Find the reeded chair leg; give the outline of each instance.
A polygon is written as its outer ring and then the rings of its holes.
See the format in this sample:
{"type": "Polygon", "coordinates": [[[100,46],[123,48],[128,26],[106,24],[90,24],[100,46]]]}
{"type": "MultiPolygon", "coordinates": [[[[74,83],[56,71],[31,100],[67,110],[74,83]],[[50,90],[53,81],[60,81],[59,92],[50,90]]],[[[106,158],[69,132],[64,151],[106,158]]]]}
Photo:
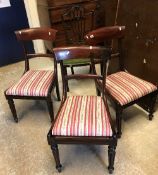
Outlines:
{"type": "Polygon", "coordinates": [[[57,172],[61,172],[62,166],[60,162],[59,154],[58,145],[54,143],[54,144],[51,145],[52,152],[56,163],[56,169],[59,171],[57,172]]]}
{"type": "Polygon", "coordinates": [[[56,80],[56,92],[58,101],[62,100],[60,98],[60,93],[59,88],[58,77],[56,80]]]}
{"type": "Polygon", "coordinates": [[[51,97],[46,100],[47,102],[48,109],[51,121],[51,122],[54,121],[54,116],[53,103],[51,99],[51,97]]]}
{"type": "Polygon", "coordinates": [[[108,169],[110,174],[112,174],[114,170],[114,164],[115,156],[115,152],[116,146],[110,146],[109,144],[108,149],[108,154],[109,164],[108,169]]]}
{"type": "Polygon", "coordinates": [[[100,90],[96,87],[96,92],[97,96],[101,96],[101,94],[100,90]]]}
{"type": "Polygon", "coordinates": [[[74,74],[74,71],[73,66],[70,66],[71,70],[71,73],[74,74]]]}
{"type": "Polygon", "coordinates": [[[101,96],[101,92],[98,88],[97,86],[97,82],[95,82],[96,92],[97,96],[101,96]]]}
{"type": "Polygon", "coordinates": [[[92,73],[92,68],[90,64],[89,73],[92,73]]]}
{"type": "Polygon", "coordinates": [[[101,62],[100,64],[101,76],[103,73],[103,64],[101,62]]]}
{"type": "Polygon", "coordinates": [[[117,137],[120,138],[121,138],[122,132],[122,108],[121,107],[117,105],[116,110],[116,119],[117,133],[117,137]]]}
{"type": "Polygon", "coordinates": [[[10,108],[15,122],[18,123],[17,113],[16,112],[15,105],[13,99],[8,99],[7,98],[8,102],[10,108]]]}
{"type": "Polygon", "coordinates": [[[149,114],[148,117],[149,115],[149,120],[152,120],[154,111],[154,109],[156,102],[157,94],[158,92],[157,91],[152,94],[151,95],[150,101],[149,104],[149,114]]]}
{"type": "MultiPolygon", "coordinates": [[[[69,91],[68,81],[66,79],[66,84],[65,82],[67,89],[68,93],[69,91]]],[[[65,75],[67,75],[67,67],[65,65],[64,70],[65,75]]]]}

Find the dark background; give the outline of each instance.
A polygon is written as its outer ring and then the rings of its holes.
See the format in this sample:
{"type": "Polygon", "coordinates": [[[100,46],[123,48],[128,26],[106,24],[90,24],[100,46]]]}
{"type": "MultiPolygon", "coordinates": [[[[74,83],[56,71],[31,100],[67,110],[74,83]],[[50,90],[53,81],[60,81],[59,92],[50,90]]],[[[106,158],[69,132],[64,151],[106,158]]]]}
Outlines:
{"type": "MultiPolygon", "coordinates": [[[[128,0],[120,0],[120,4],[117,22],[118,25],[126,25],[126,33],[124,41],[125,64],[128,71],[146,80],[148,80],[154,83],[158,83],[158,1],[154,0],[132,0],[134,1],[128,0]]],[[[105,0],[106,21],[106,25],[114,25],[115,17],[116,12],[117,0],[105,0]]]]}
{"type": "MultiPolygon", "coordinates": [[[[23,54],[22,49],[20,44],[16,39],[16,35],[15,37],[14,31],[17,30],[30,27],[29,26],[28,21],[26,14],[26,12],[23,0],[10,0],[11,6],[12,7],[0,8],[0,66],[2,66],[19,61],[23,60],[23,54]]],[[[33,47],[31,42],[28,47],[31,49],[29,50],[33,50],[33,47]]]]}

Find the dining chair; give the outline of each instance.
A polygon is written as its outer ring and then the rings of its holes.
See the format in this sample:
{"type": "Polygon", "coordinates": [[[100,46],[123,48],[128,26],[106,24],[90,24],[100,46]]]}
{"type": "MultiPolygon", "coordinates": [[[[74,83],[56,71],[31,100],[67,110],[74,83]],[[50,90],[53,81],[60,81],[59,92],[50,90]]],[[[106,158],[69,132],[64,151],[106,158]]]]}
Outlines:
{"type": "Polygon", "coordinates": [[[63,86],[63,95],[61,103],[55,119],[52,123],[51,128],[47,136],[49,144],[52,150],[56,164],[56,169],[61,172],[62,167],[59,156],[58,144],[87,144],[108,145],[108,149],[109,165],[108,167],[109,173],[112,173],[114,169],[114,165],[115,151],[117,144],[117,139],[114,126],[110,115],[109,110],[106,99],[106,92],[105,86],[101,85],[98,80],[102,80],[106,85],[106,67],[107,61],[110,56],[110,50],[105,48],[100,47],[82,46],[72,46],[74,47],[69,47],[53,48],[54,56],[61,66],[61,70],[63,86]],[[85,94],[68,96],[67,93],[67,85],[65,80],[70,80],[73,79],[78,79],[86,81],[88,79],[92,79],[96,81],[100,86],[102,96],[90,95],[85,94]],[[70,59],[77,59],[81,57],[91,59],[92,70],[92,74],[75,74],[67,75],[64,68],[63,61],[70,59]],[[102,75],[98,75],[96,72],[94,63],[94,59],[103,59],[104,71],[102,75]]]}
{"type": "Polygon", "coordinates": [[[105,27],[99,28],[90,32],[86,35],[85,34],[85,39],[87,43],[95,46],[104,41],[107,46],[107,42],[109,46],[112,50],[112,54],[111,59],[114,58],[118,58],[119,60],[119,67],[117,71],[108,75],[106,81],[106,87],[108,94],[114,102],[115,106],[116,114],[117,134],[120,139],[122,132],[122,113],[124,109],[134,104],[136,104],[143,108],[143,109],[149,113],[149,120],[152,120],[154,111],[154,107],[155,105],[158,92],[158,86],[150,82],[144,80],[131,74],[126,68],[124,64],[124,54],[123,50],[122,41],[125,35],[125,26],[108,26],[110,27],[105,27]],[[116,47],[111,47],[109,40],[113,42],[116,41],[115,46],[116,47]]]}
{"type": "MultiPolygon", "coordinates": [[[[95,26],[95,10],[94,10],[87,12],[85,8],[81,5],[73,5],[67,9],[61,16],[63,29],[65,34],[66,45],[70,46],[77,45],[83,45],[84,43],[84,35],[89,31],[93,30],[95,26]]],[[[81,58],[80,59],[66,60],[63,61],[63,64],[67,71],[67,67],[70,67],[71,69],[71,73],[74,74],[74,67],[85,66],[89,65],[90,67],[90,61],[89,59],[81,58]]]]}
{"type": "Polygon", "coordinates": [[[57,31],[51,28],[45,27],[41,28],[39,27],[37,28],[30,28],[17,31],[15,31],[16,36],[18,41],[21,42],[22,47],[24,52],[25,65],[25,69],[23,74],[19,80],[4,92],[5,96],[8,101],[9,106],[13,115],[14,121],[18,123],[18,119],[14,103],[14,99],[30,99],[41,100],[45,100],[47,103],[48,108],[51,121],[55,120],[54,119],[53,103],[51,95],[52,91],[53,88],[56,87],[56,91],[58,100],[60,100],[60,96],[58,83],[57,70],[57,64],[54,58],[54,63],[52,60],[52,66],[51,70],[43,70],[30,69],[30,65],[29,60],[33,58],[38,57],[45,59],[47,59],[44,57],[49,57],[53,60],[52,54],[42,53],[30,53],[28,50],[27,43],[31,41],[38,40],[44,40],[52,42],[56,41],[55,40],[57,31]]]}

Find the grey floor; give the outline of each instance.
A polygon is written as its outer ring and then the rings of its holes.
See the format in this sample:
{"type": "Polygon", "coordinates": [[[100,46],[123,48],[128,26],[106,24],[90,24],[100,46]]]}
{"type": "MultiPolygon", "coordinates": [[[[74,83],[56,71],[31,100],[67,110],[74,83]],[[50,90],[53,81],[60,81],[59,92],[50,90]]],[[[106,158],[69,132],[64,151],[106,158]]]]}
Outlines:
{"type": "MultiPolygon", "coordinates": [[[[15,102],[19,119],[19,124],[14,123],[10,110],[3,94],[4,90],[20,77],[23,71],[24,65],[21,61],[20,63],[18,63],[3,67],[0,68],[0,175],[54,175],[58,174],[55,168],[54,160],[50,149],[47,143],[47,133],[51,125],[47,108],[45,102],[28,100],[17,100],[15,102]]],[[[118,142],[115,164],[115,168],[114,175],[158,175],[158,106],[155,108],[157,109],[153,121],[149,121],[146,113],[135,106],[133,106],[125,110],[123,114],[123,133],[122,137],[118,142]]],[[[107,146],[95,146],[73,145],[60,145],[59,147],[61,162],[64,166],[62,173],[64,175],[103,175],[108,174],[107,168],[108,164],[107,157],[107,146]]],[[[71,90],[70,95],[75,94],[95,94],[95,88],[93,82],[89,81],[87,82],[71,81],[70,86],[71,90]],[[77,85],[81,82],[81,88],[77,85]]],[[[35,60],[31,60],[33,67],[37,67],[41,68],[44,64],[47,69],[52,69],[52,61],[48,59],[44,59],[44,62],[40,57],[35,60]]],[[[54,101],[55,112],[57,112],[60,103],[56,99],[55,94],[51,94],[54,101]]],[[[116,119],[113,110],[110,106],[110,110],[114,120],[116,119]]],[[[86,67],[81,70],[86,72],[90,69],[86,67]]],[[[61,89],[61,78],[59,73],[60,91],[61,89]]]]}

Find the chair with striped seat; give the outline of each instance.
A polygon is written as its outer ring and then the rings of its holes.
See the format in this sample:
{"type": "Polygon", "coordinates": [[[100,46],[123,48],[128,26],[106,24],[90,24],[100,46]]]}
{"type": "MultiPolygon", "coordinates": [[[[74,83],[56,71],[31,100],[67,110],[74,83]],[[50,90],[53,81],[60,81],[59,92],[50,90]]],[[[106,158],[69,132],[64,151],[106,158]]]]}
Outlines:
{"type": "MultiPolygon", "coordinates": [[[[114,40],[118,41],[115,44],[115,48],[112,48],[112,58],[118,57],[119,59],[119,69],[118,71],[107,76],[106,85],[107,90],[110,97],[111,97],[115,104],[116,113],[117,133],[118,137],[121,137],[122,131],[121,127],[122,115],[123,109],[124,109],[134,104],[137,104],[149,113],[149,120],[152,120],[153,116],[154,108],[158,91],[158,89],[157,85],[155,85],[149,82],[139,78],[129,73],[125,68],[123,61],[123,55],[122,40],[124,37],[125,30],[125,26],[113,26],[109,27],[105,27],[99,28],[88,33],[85,37],[86,42],[89,44],[93,45],[97,45],[101,42],[105,41],[107,45],[110,39],[110,41],[114,40]]],[[[108,46],[111,47],[111,44],[108,46]]]]}
{"type": "Polygon", "coordinates": [[[115,151],[117,143],[117,139],[114,127],[111,119],[106,100],[105,86],[101,85],[100,87],[102,96],[82,95],[77,96],[75,95],[71,96],[67,96],[67,84],[65,80],[76,79],[89,79],[102,80],[105,84],[106,76],[106,67],[107,61],[110,56],[110,49],[103,48],[101,47],[76,46],[70,47],[55,48],[53,49],[56,60],[60,63],[61,67],[63,84],[63,96],[61,104],[57,113],[56,117],[48,134],[48,143],[51,147],[54,157],[56,163],[56,167],[59,172],[61,171],[61,166],[59,157],[58,144],[93,144],[108,145],[109,164],[108,168],[110,173],[112,173],[114,169],[114,165],[115,151]],[[67,60],[76,59],[82,56],[84,58],[88,58],[91,60],[92,70],[93,74],[80,74],[66,75],[64,67],[63,60],[67,60]],[[95,67],[94,58],[96,59],[98,58],[103,59],[104,68],[103,75],[96,74],[95,67]]]}
{"type": "Polygon", "coordinates": [[[60,100],[60,96],[59,91],[57,73],[57,65],[55,59],[54,62],[54,70],[53,67],[53,61],[52,63],[52,70],[36,70],[30,69],[29,60],[30,58],[41,57],[49,57],[53,59],[51,54],[40,53],[30,54],[26,43],[37,39],[50,41],[52,42],[55,40],[57,31],[51,28],[31,28],[29,29],[25,29],[18,31],[15,32],[17,38],[22,44],[24,50],[25,64],[25,68],[24,73],[18,82],[17,82],[5,91],[5,95],[9,105],[14,118],[15,122],[18,122],[18,119],[13,99],[28,99],[45,100],[47,103],[51,120],[52,122],[54,119],[53,104],[51,96],[52,89],[56,86],[56,91],[58,100],[60,100]]]}

